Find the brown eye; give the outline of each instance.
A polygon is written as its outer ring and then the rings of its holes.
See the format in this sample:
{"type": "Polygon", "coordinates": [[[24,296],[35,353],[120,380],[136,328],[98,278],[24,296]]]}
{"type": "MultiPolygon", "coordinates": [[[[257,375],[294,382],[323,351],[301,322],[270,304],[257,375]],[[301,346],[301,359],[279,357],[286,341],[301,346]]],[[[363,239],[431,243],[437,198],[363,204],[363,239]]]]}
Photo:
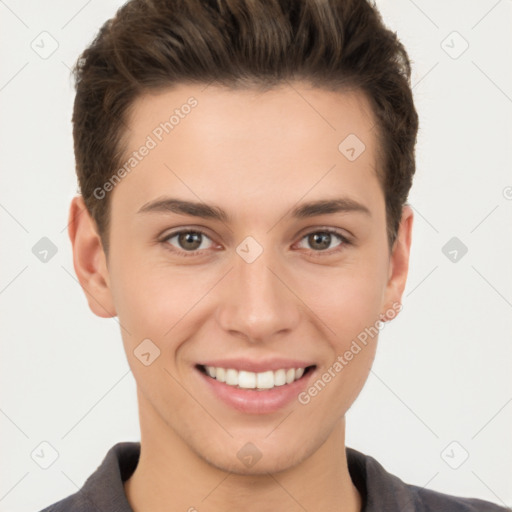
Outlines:
{"type": "Polygon", "coordinates": [[[200,247],[201,243],[201,239],[202,235],[200,233],[192,232],[187,232],[183,233],[177,234],[178,238],[178,242],[181,248],[188,250],[196,250],[200,247]]]}
{"type": "Polygon", "coordinates": [[[186,252],[192,252],[197,250],[210,248],[208,247],[210,246],[204,247],[204,239],[209,239],[205,234],[199,231],[182,231],[174,233],[165,238],[162,242],[168,243],[178,250],[186,252]],[[176,239],[176,243],[170,242],[174,239],[176,239]]]}
{"type": "Polygon", "coordinates": [[[314,233],[309,235],[308,236],[308,242],[313,249],[319,249],[321,250],[329,248],[331,241],[331,233],[314,233]]]}
{"type": "Polygon", "coordinates": [[[301,241],[306,241],[306,249],[310,249],[314,252],[332,252],[327,249],[334,249],[333,252],[342,248],[340,247],[351,243],[342,235],[334,231],[326,230],[321,231],[311,232],[303,237],[301,241]],[[339,243],[335,245],[332,244],[338,239],[339,243]]]}

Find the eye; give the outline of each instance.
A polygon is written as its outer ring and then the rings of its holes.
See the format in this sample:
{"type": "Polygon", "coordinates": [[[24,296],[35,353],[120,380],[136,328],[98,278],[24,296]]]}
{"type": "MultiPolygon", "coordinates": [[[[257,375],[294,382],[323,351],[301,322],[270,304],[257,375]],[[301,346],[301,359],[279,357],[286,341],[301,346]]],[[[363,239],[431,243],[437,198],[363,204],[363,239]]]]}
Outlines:
{"type": "MultiPolygon", "coordinates": [[[[188,229],[174,232],[167,235],[161,241],[166,249],[178,253],[183,256],[198,256],[201,251],[213,248],[213,243],[206,233],[200,230],[194,229],[188,229]]],[[[309,245],[310,253],[316,255],[331,254],[343,250],[344,246],[352,244],[344,235],[332,229],[324,229],[311,232],[302,237],[297,247],[309,249],[300,245],[304,241],[309,245]],[[331,250],[336,239],[340,242],[331,250]]]]}
{"type": "Polygon", "coordinates": [[[313,249],[314,252],[330,252],[328,253],[336,252],[342,249],[344,245],[350,245],[350,241],[345,237],[336,231],[331,229],[324,229],[317,231],[311,232],[305,235],[301,240],[301,242],[305,240],[309,247],[313,249]],[[335,242],[335,237],[341,242],[335,247],[334,251],[328,251],[326,250],[332,248],[332,242],[335,242]]]}
{"type": "Polygon", "coordinates": [[[166,236],[162,241],[164,244],[171,245],[179,251],[193,254],[197,251],[210,248],[212,247],[211,241],[207,235],[203,232],[198,230],[185,230],[173,233],[166,236]],[[210,240],[210,245],[204,243],[206,239],[210,240]],[[176,246],[171,240],[176,239],[176,246]]]}

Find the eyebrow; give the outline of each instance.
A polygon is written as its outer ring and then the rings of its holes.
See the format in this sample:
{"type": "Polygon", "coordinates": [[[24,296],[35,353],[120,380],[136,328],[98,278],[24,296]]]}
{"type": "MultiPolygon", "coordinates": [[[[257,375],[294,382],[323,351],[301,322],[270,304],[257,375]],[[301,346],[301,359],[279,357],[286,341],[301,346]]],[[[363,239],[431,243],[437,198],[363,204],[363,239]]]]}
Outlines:
{"type": "MultiPolygon", "coordinates": [[[[136,213],[173,213],[217,220],[224,222],[230,222],[230,217],[226,211],[217,206],[199,202],[186,201],[173,198],[164,197],[144,204],[136,213]]],[[[300,219],[323,215],[327,214],[351,212],[362,213],[371,217],[371,212],[367,207],[351,198],[344,197],[335,199],[311,201],[300,205],[294,208],[291,212],[292,217],[300,219]]]]}

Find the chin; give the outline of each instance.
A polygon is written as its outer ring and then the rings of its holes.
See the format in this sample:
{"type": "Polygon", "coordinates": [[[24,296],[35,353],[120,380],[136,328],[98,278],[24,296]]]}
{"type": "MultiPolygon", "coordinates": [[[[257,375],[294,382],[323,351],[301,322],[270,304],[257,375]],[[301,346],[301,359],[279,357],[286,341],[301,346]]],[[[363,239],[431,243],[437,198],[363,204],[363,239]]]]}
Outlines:
{"type": "MultiPolygon", "coordinates": [[[[276,473],[290,469],[300,464],[307,455],[304,450],[298,451],[289,443],[285,443],[281,444],[281,450],[278,451],[274,448],[269,447],[260,449],[256,446],[258,442],[254,443],[248,442],[237,443],[235,448],[219,445],[218,443],[219,451],[211,453],[212,444],[204,452],[195,452],[204,460],[212,466],[222,471],[245,476],[251,475],[255,476],[266,475],[269,473],[276,473]]],[[[264,439],[258,444],[264,446],[264,439]]]]}

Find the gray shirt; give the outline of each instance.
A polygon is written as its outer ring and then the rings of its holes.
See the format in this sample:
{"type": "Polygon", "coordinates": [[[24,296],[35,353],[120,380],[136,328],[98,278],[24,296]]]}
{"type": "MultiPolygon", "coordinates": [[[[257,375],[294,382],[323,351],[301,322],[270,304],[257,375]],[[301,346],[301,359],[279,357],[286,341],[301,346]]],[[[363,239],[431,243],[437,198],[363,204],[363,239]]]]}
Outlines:
{"type": "MultiPolygon", "coordinates": [[[[351,448],[346,448],[349,472],[352,480],[362,496],[363,504],[362,512],[503,512],[511,510],[483,500],[452,496],[405,483],[397,477],[389,473],[373,458],[351,448]]],[[[46,508],[40,512],[133,512],[125,495],[123,484],[133,473],[137,465],[140,452],[140,442],[119,442],[109,450],[100,466],[86,481],[79,491],[46,508]]]]}

